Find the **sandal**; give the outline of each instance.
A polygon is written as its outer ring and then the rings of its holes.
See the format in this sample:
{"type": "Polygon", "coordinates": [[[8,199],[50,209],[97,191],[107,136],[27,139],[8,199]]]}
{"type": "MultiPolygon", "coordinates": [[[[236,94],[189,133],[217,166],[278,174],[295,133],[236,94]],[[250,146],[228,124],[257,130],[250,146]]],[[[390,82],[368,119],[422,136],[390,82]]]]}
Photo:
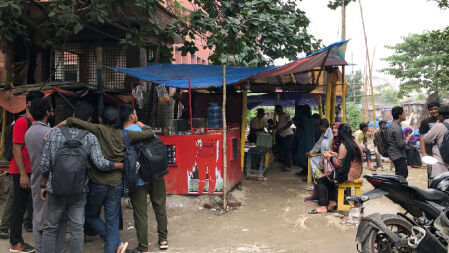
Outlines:
{"type": "Polygon", "coordinates": [[[168,248],[168,241],[166,240],[162,240],[164,241],[158,241],[159,249],[162,250],[167,250],[168,248]]]}
{"type": "Polygon", "coordinates": [[[307,213],[310,214],[318,214],[327,213],[325,212],[319,212],[315,209],[314,209],[309,212],[307,213]]]}

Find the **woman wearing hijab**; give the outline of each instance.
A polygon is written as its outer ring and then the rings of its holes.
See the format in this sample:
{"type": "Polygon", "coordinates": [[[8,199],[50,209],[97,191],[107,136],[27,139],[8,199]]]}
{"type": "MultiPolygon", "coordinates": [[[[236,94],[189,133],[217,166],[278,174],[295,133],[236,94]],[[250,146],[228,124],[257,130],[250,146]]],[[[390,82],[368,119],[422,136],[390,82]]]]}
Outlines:
{"type": "Polygon", "coordinates": [[[422,164],[421,158],[416,145],[419,140],[419,138],[413,135],[413,129],[409,128],[405,128],[404,131],[404,140],[407,142],[406,147],[407,165],[416,168],[420,167],[422,164]]]}

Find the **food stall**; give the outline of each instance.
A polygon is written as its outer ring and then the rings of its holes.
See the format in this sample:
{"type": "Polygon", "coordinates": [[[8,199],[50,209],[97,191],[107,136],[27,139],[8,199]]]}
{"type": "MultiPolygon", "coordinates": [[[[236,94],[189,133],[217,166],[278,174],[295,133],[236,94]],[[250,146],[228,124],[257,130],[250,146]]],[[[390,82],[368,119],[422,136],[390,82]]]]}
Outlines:
{"type": "Polygon", "coordinates": [[[189,90],[190,131],[169,136],[159,137],[167,146],[169,157],[170,173],[165,176],[168,194],[224,194],[241,181],[244,156],[244,150],[246,123],[247,97],[247,90],[258,93],[309,92],[316,90],[323,90],[322,94],[326,94],[326,116],[331,121],[332,111],[335,106],[338,76],[334,67],[348,64],[344,59],[344,53],[347,41],[342,41],[333,44],[315,53],[282,66],[254,67],[229,67],[212,65],[182,64],[169,64],[149,63],[146,67],[130,68],[113,68],[116,70],[138,78],[158,85],[189,90]],[[240,116],[240,124],[226,124],[227,117],[223,117],[223,125],[218,128],[197,127],[193,125],[191,89],[212,90],[218,94],[223,94],[223,111],[222,115],[226,115],[226,89],[227,85],[233,85],[241,97],[242,104],[241,109],[228,112],[240,116]]]}

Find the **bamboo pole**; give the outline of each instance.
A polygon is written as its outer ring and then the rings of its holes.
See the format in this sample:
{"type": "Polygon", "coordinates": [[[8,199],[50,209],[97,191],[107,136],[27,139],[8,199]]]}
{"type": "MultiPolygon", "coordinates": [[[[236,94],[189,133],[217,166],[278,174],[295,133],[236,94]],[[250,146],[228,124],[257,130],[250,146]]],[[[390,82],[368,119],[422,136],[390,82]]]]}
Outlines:
{"type": "Polygon", "coordinates": [[[318,106],[319,110],[320,118],[323,118],[323,112],[322,103],[322,99],[321,95],[319,95],[317,96],[318,100],[318,106]]]}
{"type": "Polygon", "coordinates": [[[332,83],[332,90],[331,105],[330,116],[331,120],[330,121],[330,125],[333,125],[335,122],[335,118],[336,98],[337,94],[336,93],[337,84],[336,83],[332,83]]]}
{"type": "Polygon", "coordinates": [[[363,11],[362,9],[361,0],[358,0],[359,4],[361,16],[363,30],[364,34],[364,38],[366,50],[367,64],[368,62],[369,79],[370,87],[372,91],[373,114],[374,120],[373,118],[374,123],[374,127],[375,131],[377,129],[376,124],[375,108],[374,93],[372,81],[372,70],[370,62],[368,45],[366,31],[364,20],[363,11]]]}
{"type": "Polygon", "coordinates": [[[223,210],[226,211],[227,209],[227,159],[226,146],[227,148],[226,118],[226,65],[223,65],[223,73],[222,77],[223,91],[222,113],[223,123],[222,130],[223,128],[223,210]]]}
{"type": "Polygon", "coordinates": [[[326,118],[330,123],[331,121],[331,110],[332,86],[332,82],[331,73],[327,73],[326,71],[327,80],[326,89],[326,103],[325,107],[326,109],[325,114],[326,118]]]}
{"type": "Polygon", "coordinates": [[[371,96],[372,100],[373,116],[373,120],[374,130],[377,130],[376,121],[376,116],[375,103],[375,99],[373,86],[372,79],[372,71],[374,63],[375,48],[374,47],[373,54],[373,58],[370,68],[370,78],[371,96]]]}
{"type": "MultiPolygon", "coordinates": [[[[346,92],[345,73],[345,67],[343,64],[342,69],[342,94],[341,98],[342,98],[341,104],[342,116],[342,122],[345,123],[346,123],[346,92]]],[[[345,0],[342,0],[342,32],[341,41],[346,40],[346,11],[345,0]]]]}
{"type": "MultiPolygon", "coordinates": [[[[6,40],[2,40],[2,48],[5,48],[5,74],[4,78],[5,82],[5,86],[10,88],[12,85],[12,73],[13,51],[13,44],[6,41],[6,40]]],[[[2,120],[2,129],[0,143],[0,150],[1,158],[4,158],[5,131],[8,119],[8,114],[7,110],[3,107],[2,120]]]]}
{"type": "Polygon", "coordinates": [[[241,133],[241,140],[240,144],[241,148],[240,150],[241,154],[241,168],[243,172],[244,166],[244,162],[245,148],[246,128],[247,107],[247,90],[243,90],[242,93],[242,113],[241,133]]]}
{"type": "MultiPolygon", "coordinates": [[[[101,115],[103,110],[104,104],[103,99],[104,94],[104,90],[102,80],[102,59],[103,61],[102,52],[102,47],[97,47],[96,50],[96,59],[97,83],[97,88],[99,93],[98,98],[98,115],[101,115]]],[[[63,56],[64,58],[64,53],[63,56]]]]}

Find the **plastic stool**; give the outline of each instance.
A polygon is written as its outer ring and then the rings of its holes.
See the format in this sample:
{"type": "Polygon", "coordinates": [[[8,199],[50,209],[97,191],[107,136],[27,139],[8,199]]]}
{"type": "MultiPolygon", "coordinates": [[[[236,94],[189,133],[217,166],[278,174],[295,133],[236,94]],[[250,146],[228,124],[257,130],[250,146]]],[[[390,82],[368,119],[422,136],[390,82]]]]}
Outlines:
{"type": "Polygon", "coordinates": [[[351,207],[353,207],[352,203],[344,205],[345,195],[344,193],[346,188],[355,188],[355,194],[357,195],[361,194],[361,188],[363,185],[363,179],[360,178],[355,180],[352,182],[336,183],[338,190],[337,212],[338,211],[349,211],[351,207]]]}

